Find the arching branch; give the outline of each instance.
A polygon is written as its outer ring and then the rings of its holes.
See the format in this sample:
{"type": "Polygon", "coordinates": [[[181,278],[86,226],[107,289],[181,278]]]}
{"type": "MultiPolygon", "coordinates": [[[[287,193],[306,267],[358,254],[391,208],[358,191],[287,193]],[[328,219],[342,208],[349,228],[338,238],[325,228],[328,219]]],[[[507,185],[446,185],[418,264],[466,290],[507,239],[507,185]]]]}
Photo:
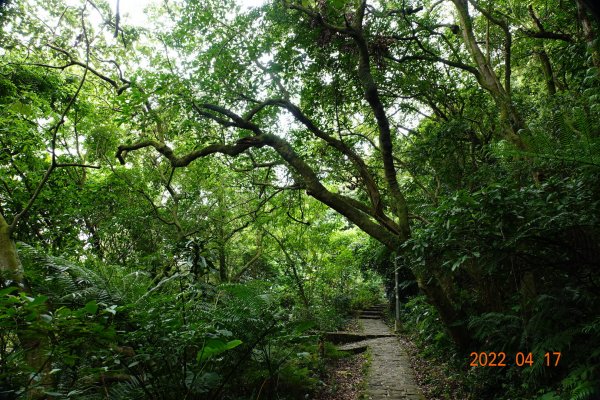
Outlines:
{"type": "Polygon", "coordinates": [[[184,167],[188,165],[193,161],[199,158],[218,153],[224,154],[232,156],[236,156],[240,154],[251,147],[255,147],[259,148],[265,146],[264,137],[258,136],[253,136],[240,139],[234,144],[230,145],[224,144],[213,144],[192,152],[180,157],[176,156],[174,152],[170,147],[163,143],[155,140],[147,140],[128,145],[120,145],[117,150],[116,157],[123,166],[125,163],[125,157],[128,152],[148,147],[152,147],[170,161],[172,166],[176,168],[180,167],[184,167]]]}
{"type": "Polygon", "coordinates": [[[283,108],[290,112],[295,118],[299,122],[307,128],[313,134],[324,141],[330,146],[347,156],[358,172],[364,184],[372,204],[375,214],[381,214],[383,209],[381,201],[381,197],[374,178],[363,159],[350,147],[346,143],[321,129],[297,106],[288,100],[284,99],[270,99],[258,105],[246,115],[246,119],[251,118],[266,106],[271,105],[283,108]]]}
{"type": "Polygon", "coordinates": [[[398,227],[400,228],[399,236],[403,240],[409,237],[410,231],[408,217],[408,205],[399,185],[393,159],[393,145],[391,134],[390,124],[385,107],[380,97],[379,90],[371,71],[371,65],[368,41],[364,34],[363,25],[367,4],[367,0],[361,0],[356,8],[354,20],[351,26],[347,25],[344,29],[334,26],[323,18],[320,13],[316,19],[313,11],[304,7],[290,5],[289,8],[297,10],[314,19],[322,26],[347,36],[353,40],[358,52],[358,63],[357,74],[363,90],[364,96],[372,111],[378,128],[382,162],[383,162],[385,180],[393,198],[392,202],[394,213],[399,219],[398,227]]]}

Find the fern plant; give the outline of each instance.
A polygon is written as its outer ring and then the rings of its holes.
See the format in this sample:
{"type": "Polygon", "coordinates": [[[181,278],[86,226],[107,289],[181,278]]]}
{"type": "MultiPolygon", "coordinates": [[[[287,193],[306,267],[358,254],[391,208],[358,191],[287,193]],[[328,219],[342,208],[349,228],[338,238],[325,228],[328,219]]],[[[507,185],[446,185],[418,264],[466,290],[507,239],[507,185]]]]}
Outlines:
{"type": "Polygon", "coordinates": [[[600,96],[595,94],[590,96],[572,97],[565,95],[560,95],[546,103],[538,105],[538,118],[532,120],[527,129],[520,132],[526,146],[526,150],[517,149],[502,140],[492,146],[492,153],[501,158],[524,157],[547,162],[556,162],[600,167],[600,108],[597,100],[600,96]]]}
{"type": "Polygon", "coordinates": [[[600,386],[597,379],[597,366],[583,365],[570,373],[562,382],[562,386],[569,394],[569,399],[574,400],[588,400],[593,399],[595,395],[600,394],[600,386]]]}
{"type": "Polygon", "coordinates": [[[98,262],[86,265],[70,261],[65,258],[49,255],[25,243],[18,243],[18,250],[26,270],[28,279],[34,292],[44,293],[50,295],[53,303],[67,305],[82,305],[92,300],[106,304],[133,304],[162,285],[154,283],[147,272],[120,266],[116,267],[98,262]]]}

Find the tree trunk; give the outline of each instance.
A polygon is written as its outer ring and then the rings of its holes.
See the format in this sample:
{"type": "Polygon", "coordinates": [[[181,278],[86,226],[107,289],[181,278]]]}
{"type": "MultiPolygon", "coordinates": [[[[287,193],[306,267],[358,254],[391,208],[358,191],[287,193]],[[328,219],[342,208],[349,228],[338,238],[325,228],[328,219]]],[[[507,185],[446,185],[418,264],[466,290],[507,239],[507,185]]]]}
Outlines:
{"type": "MultiPolygon", "coordinates": [[[[476,65],[478,73],[477,78],[480,85],[491,94],[500,112],[500,118],[503,128],[503,136],[517,146],[520,150],[525,150],[526,146],[519,135],[519,131],[525,126],[521,116],[513,105],[510,93],[510,87],[504,87],[479,46],[473,31],[473,25],[471,17],[468,10],[468,4],[467,0],[452,0],[458,13],[464,42],[468,51],[476,65]]],[[[510,86],[510,62],[508,62],[506,68],[505,75],[505,84],[510,86]]],[[[505,48],[505,57],[510,58],[511,54],[510,49],[511,42],[508,36],[505,48]]]]}
{"type": "Polygon", "coordinates": [[[549,95],[554,95],[556,92],[556,87],[554,75],[551,63],[549,58],[543,47],[542,47],[536,51],[536,52],[541,64],[543,74],[545,79],[547,90],[549,95]]]}
{"type": "Polygon", "coordinates": [[[600,45],[595,41],[596,35],[592,26],[592,24],[588,16],[585,5],[582,0],[576,0],[577,7],[578,13],[578,18],[582,26],[584,37],[587,44],[588,50],[591,54],[592,58],[592,62],[595,67],[600,68],[600,45]]]}
{"type": "Polygon", "coordinates": [[[428,278],[417,277],[417,282],[420,288],[426,296],[431,304],[436,308],[444,325],[453,341],[459,349],[466,350],[471,343],[470,335],[464,324],[464,317],[454,306],[441,286],[436,282],[435,278],[427,279],[428,278]]]}
{"type": "Polygon", "coordinates": [[[11,236],[12,233],[10,227],[1,213],[0,214],[0,285],[3,285],[7,286],[12,284],[23,285],[23,273],[22,266],[17,253],[15,244],[11,236]]]}
{"type": "MultiPolygon", "coordinates": [[[[31,399],[40,399],[45,397],[43,389],[51,386],[52,381],[52,377],[49,373],[50,367],[45,351],[49,346],[48,338],[45,334],[30,330],[25,325],[22,329],[17,329],[16,333],[25,356],[25,361],[30,368],[40,375],[39,386],[32,389],[27,392],[26,398],[31,399]]],[[[11,236],[12,232],[10,226],[0,212],[0,287],[14,285],[25,291],[29,292],[29,288],[25,284],[22,265],[19,258],[14,241],[11,236]]]]}
{"type": "Polygon", "coordinates": [[[373,77],[371,72],[370,57],[367,41],[363,36],[361,27],[361,33],[353,37],[358,48],[359,56],[358,74],[364,93],[364,97],[370,106],[374,115],[378,126],[380,150],[383,163],[384,175],[388,188],[393,200],[391,206],[394,214],[398,219],[397,224],[400,231],[398,232],[401,240],[407,240],[410,236],[410,226],[408,214],[408,205],[399,184],[393,157],[393,144],[390,123],[386,113],[385,107],[380,98],[378,88],[373,77]]]}
{"type": "Polygon", "coordinates": [[[228,240],[226,237],[224,226],[226,222],[226,209],[224,188],[220,186],[217,190],[218,212],[218,222],[217,233],[218,237],[217,242],[218,249],[219,277],[221,283],[228,282],[229,278],[227,263],[226,245],[228,240]]]}
{"type": "Polygon", "coordinates": [[[219,270],[220,282],[224,283],[229,281],[228,280],[228,273],[226,259],[226,254],[225,243],[220,241],[218,250],[219,256],[219,270]]]}
{"type": "Polygon", "coordinates": [[[301,278],[298,273],[295,262],[290,258],[289,258],[286,253],[286,257],[288,257],[288,261],[292,272],[292,277],[298,287],[298,291],[302,301],[306,309],[307,313],[311,313],[310,303],[304,289],[304,285],[301,278]]]}

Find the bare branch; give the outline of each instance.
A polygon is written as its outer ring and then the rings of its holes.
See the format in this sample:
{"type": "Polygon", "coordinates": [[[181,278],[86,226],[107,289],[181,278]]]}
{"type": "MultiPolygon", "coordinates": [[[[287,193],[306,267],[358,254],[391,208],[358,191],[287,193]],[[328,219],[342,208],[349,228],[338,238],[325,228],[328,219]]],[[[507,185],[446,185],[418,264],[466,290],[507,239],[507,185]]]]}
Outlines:
{"type": "Polygon", "coordinates": [[[259,236],[259,240],[258,249],[255,255],[240,269],[232,279],[233,282],[236,282],[240,280],[240,279],[244,274],[260,257],[262,253],[263,248],[262,246],[262,242],[259,236]]]}
{"type": "Polygon", "coordinates": [[[252,147],[262,147],[266,145],[263,137],[260,135],[239,139],[234,145],[218,144],[209,145],[203,148],[189,153],[181,157],[177,157],[171,148],[165,144],[154,140],[149,140],[143,141],[129,145],[123,145],[119,146],[116,155],[117,158],[123,166],[125,163],[125,157],[128,152],[148,147],[152,147],[170,161],[173,167],[185,167],[195,160],[216,153],[226,154],[232,156],[236,156],[248,149],[252,147]]]}
{"type": "Polygon", "coordinates": [[[63,66],[55,66],[47,65],[48,68],[64,69],[71,66],[79,66],[90,72],[97,77],[111,85],[118,92],[116,93],[120,94],[125,90],[131,86],[128,80],[124,80],[120,74],[120,78],[124,83],[124,85],[119,85],[116,81],[109,77],[101,73],[93,68],[89,65],[89,54],[88,59],[85,63],[78,60],[70,53],[66,50],[59,47],[50,43],[46,45],[54,50],[59,52],[66,56],[69,60],[69,63],[63,66]]]}
{"type": "Polygon", "coordinates": [[[84,164],[78,163],[57,163],[55,166],[55,168],[69,167],[77,167],[95,169],[101,169],[101,166],[84,164]]]}
{"type": "Polygon", "coordinates": [[[477,77],[481,76],[479,72],[475,67],[461,62],[449,60],[440,57],[434,56],[421,56],[417,55],[405,56],[398,58],[386,54],[385,58],[394,61],[398,63],[402,63],[408,61],[420,61],[439,62],[447,65],[453,67],[469,72],[477,77]]]}
{"type": "Polygon", "coordinates": [[[309,221],[305,221],[299,220],[292,216],[289,210],[286,213],[287,216],[295,222],[308,226],[312,225],[311,224],[309,221]]]}
{"type": "Polygon", "coordinates": [[[227,127],[236,127],[249,130],[257,134],[259,133],[259,127],[246,118],[244,118],[225,108],[217,105],[204,103],[205,104],[200,104],[192,103],[192,107],[201,115],[211,119],[220,124],[227,127]],[[208,110],[222,115],[230,119],[229,120],[225,119],[204,110],[208,110]]]}
{"type": "Polygon", "coordinates": [[[410,15],[415,14],[424,9],[424,6],[419,6],[414,8],[410,7],[399,9],[393,9],[382,12],[377,12],[375,8],[371,6],[367,6],[369,12],[374,15],[378,17],[386,17],[398,15],[406,16],[410,15]]]}
{"type": "Polygon", "coordinates": [[[252,166],[249,168],[237,168],[232,165],[230,167],[233,171],[238,172],[248,172],[252,171],[256,169],[267,168],[271,168],[275,166],[282,165],[284,165],[284,163],[280,161],[276,161],[263,163],[256,163],[253,159],[252,161],[252,166]]]}
{"type": "Polygon", "coordinates": [[[137,190],[137,192],[141,194],[144,199],[146,199],[151,206],[156,217],[162,222],[167,225],[174,226],[175,226],[179,229],[180,229],[175,221],[171,221],[166,219],[160,215],[159,207],[156,206],[154,202],[147,193],[140,189],[137,190]]]}
{"type": "Polygon", "coordinates": [[[261,70],[269,75],[275,83],[280,92],[283,93],[284,99],[289,100],[290,99],[290,95],[286,88],[283,85],[279,76],[264,66],[257,60],[253,61],[261,70]]]}
{"type": "Polygon", "coordinates": [[[546,31],[542,32],[537,32],[529,30],[519,30],[524,34],[529,37],[543,39],[548,39],[566,41],[564,42],[572,43],[573,39],[570,35],[562,33],[558,33],[546,31]]]}
{"type": "Polygon", "coordinates": [[[255,115],[266,106],[271,105],[277,106],[287,110],[314,135],[323,140],[329,145],[348,157],[359,173],[369,195],[375,213],[382,213],[380,194],[374,179],[363,159],[351,148],[345,143],[319,128],[308,116],[304,114],[300,108],[289,101],[284,99],[271,99],[259,104],[247,114],[246,119],[250,118],[255,115]]]}
{"type": "Polygon", "coordinates": [[[573,43],[573,39],[570,35],[562,33],[558,33],[546,31],[543,25],[535,13],[532,5],[530,4],[528,8],[530,15],[535,25],[539,31],[535,31],[523,29],[519,31],[529,37],[535,38],[546,39],[561,40],[569,43],[573,43]]]}

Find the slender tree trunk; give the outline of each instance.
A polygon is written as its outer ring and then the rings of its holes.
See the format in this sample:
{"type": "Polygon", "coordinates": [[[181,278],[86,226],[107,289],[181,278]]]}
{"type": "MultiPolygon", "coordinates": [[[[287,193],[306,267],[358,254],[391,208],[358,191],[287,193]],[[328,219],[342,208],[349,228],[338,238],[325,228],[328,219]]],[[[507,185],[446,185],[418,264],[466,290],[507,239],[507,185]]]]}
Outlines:
{"type": "MultiPolygon", "coordinates": [[[[550,60],[545,50],[543,42],[534,52],[538,57],[540,61],[548,92],[550,95],[554,95],[556,92],[556,82],[550,60]]],[[[529,4],[528,10],[533,22],[539,31],[544,33],[545,29],[539,18],[536,15],[533,6],[529,4]]]]}
{"type": "MultiPolygon", "coordinates": [[[[486,58],[478,44],[473,31],[473,25],[471,17],[468,10],[468,0],[452,0],[458,13],[464,42],[468,51],[477,67],[478,73],[477,78],[480,85],[491,94],[500,112],[500,119],[503,126],[503,135],[520,149],[526,149],[526,146],[519,135],[519,132],[525,125],[519,113],[512,103],[512,99],[510,93],[510,87],[504,87],[491,65],[486,58]]],[[[507,57],[505,76],[505,85],[510,86],[510,70],[511,44],[510,35],[507,36],[505,47],[505,57],[507,57]]]]}
{"type": "Polygon", "coordinates": [[[554,75],[551,63],[549,58],[543,47],[541,47],[536,52],[541,64],[542,70],[544,77],[547,89],[549,95],[554,95],[556,92],[556,87],[554,75]]]}
{"type": "Polygon", "coordinates": [[[296,264],[294,260],[286,249],[283,242],[273,234],[266,230],[264,232],[274,239],[284,254],[288,264],[289,268],[292,272],[291,277],[294,281],[298,288],[299,294],[305,306],[308,313],[310,313],[310,303],[307,297],[304,289],[304,285],[301,278],[298,273],[296,266],[296,264]]]}
{"type": "Polygon", "coordinates": [[[104,252],[102,246],[102,242],[98,233],[97,227],[87,218],[84,217],[84,223],[90,235],[92,247],[95,251],[96,255],[100,260],[104,260],[104,252]]]}
{"type": "MultiPolygon", "coordinates": [[[[23,327],[23,329],[17,329],[16,333],[19,339],[20,344],[24,351],[25,361],[36,373],[40,374],[40,386],[28,391],[27,396],[28,399],[40,399],[45,397],[43,390],[44,387],[49,388],[52,383],[52,377],[49,373],[50,367],[45,351],[49,346],[48,336],[47,338],[44,333],[35,332],[23,327]]],[[[29,289],[25,284],[22,265],[19,258],[9,225],[3,215],[0,212],[0,287],[12,285],[16,285],[23,290],[29,291],[29,289]]]]}
{"type": "Polygon", "coordinates": [[[600,68],[600,46],[595,40],[597,35],[593,28],[592,24],[589,18],[584,4],[582,0],[576,0],[577,7],[578,11],[578,18],[582,26],[584,38],[587,44],[588,50],[590,51],[592,58],[592,62],[595,67],[600,68]]]}
{"type": "Polygon", "coordinates": [[[408,205],[399,184],[393,157],[393,144],[390,125],[385,108],[380,98],[378,88],[371,73],[370,56],[366,39],[363,36],[362,31],[359,31],[354,38],[356,44],[359,52],[358,76],[361,82],[365,99],[369,104],[374,114],[378,127],[380,148],[383,165],[385,180],[393,198],[392,207],[394,214],[398,219],[399,235],[401,240],[406,240],[410,235],[410,227],[408,215],[408,205]]]}
{"type": "Polygon", "coordinates": [[[218,231],[218,251],[219,273],[220,282],[228,282],[229,278],[227,263],[226,245],[227,241],[224,229],[225,222],[226,216],[226,210],[224,189],[221,187],[219,187],[218,192],[218,208],[219,212],[218,215],[219,221],[217,229],[218,231]]]}
{"type": "Polygon", "coordinates": [[[293,276],[293,278],[295,281],[298,288],[299,293],[305,307],[308,313],[312,312],[311,311],[310,303],[304,289],[304,285],[298,273],[295,263],[291,259],[287,260],[289,261],[293,276]]]}
{"type": "Polygon", "coordinates": [[[11,236],[12,233],[9,225],[2,214],[0,212],[0,285],[16,284],[22,287],[23,283],[23,273],[22,266],[17,253],[15,244],[11,236]]]}
{"type": "Polygon", "coordinates": [[[219,256],[219,271],[220,281],[223,282],[227,282],[228,280],[228,273],[226,259],[226,254],[225,243],[222,241],[220,241],[218,250],[219,256]]]}

